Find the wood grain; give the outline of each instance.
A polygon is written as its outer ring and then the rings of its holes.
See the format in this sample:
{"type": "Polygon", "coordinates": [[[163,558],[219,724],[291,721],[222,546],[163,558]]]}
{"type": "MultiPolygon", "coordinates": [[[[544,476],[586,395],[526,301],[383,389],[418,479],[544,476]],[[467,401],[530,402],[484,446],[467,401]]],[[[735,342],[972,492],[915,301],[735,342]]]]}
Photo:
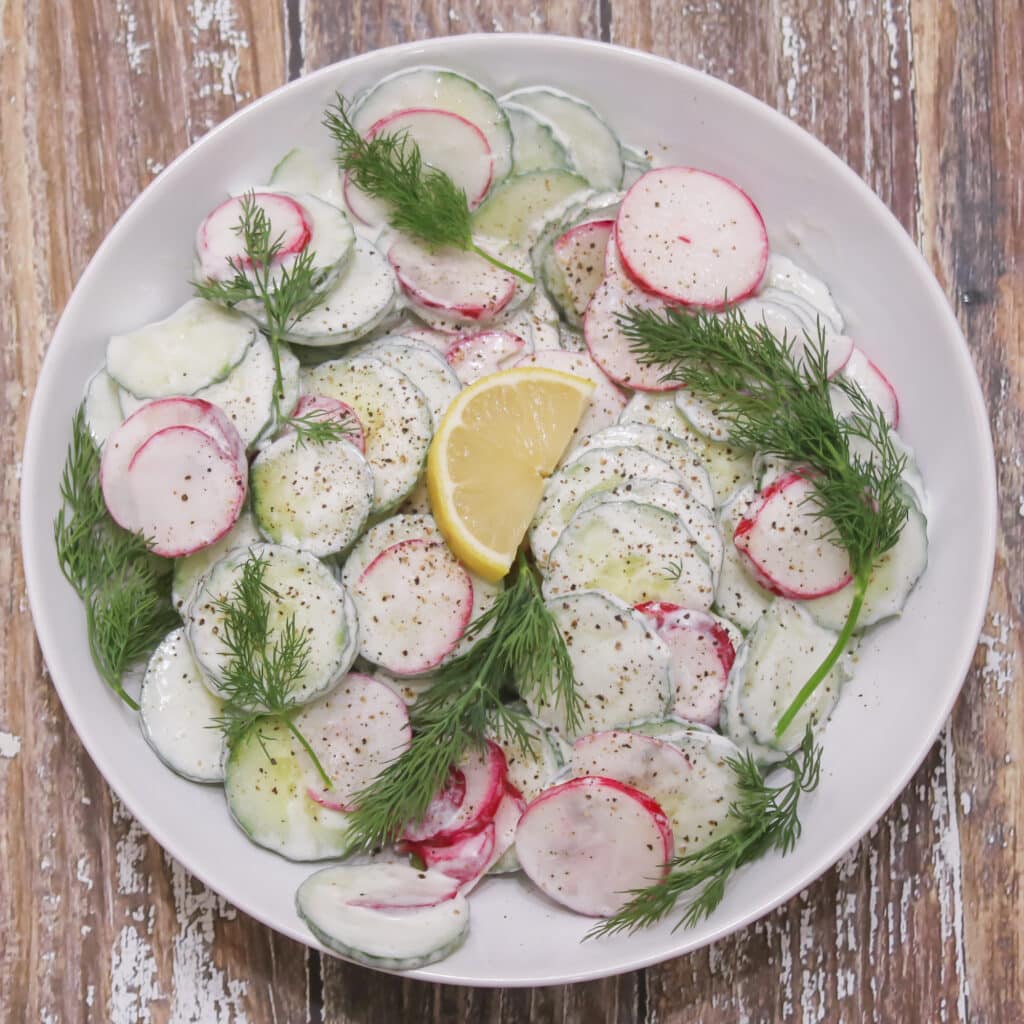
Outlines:
{"type": "Polygon", "coordinates": [[[862,0],[782,0],[725,5],[714,0],[594,0],[585,4],[515,0],[457,0],[453,3],[213,0],[155,4],[142,0],[3,0],[0,8],[0,326],[2,490],[0,494],[0,655],[0,1019],[70,1021],[565,1021],[980,1021],[1024,1021],[1024,865],[1017,841],[1024,814],[1024,702],[1021,639],[1024,563],[1024,313],[1022,148],[1024,19],[1015,0],[862,0]],[[949,727],[914,780],[883,821],[822,880],[762,922],[706,950],[620,979],[532,991],[473,991],[388,978],[307,952],[231,910],[162,854],[110,795],[70,729],[48,684],[35,644],[17,554],[18,462],[29,398],[52,327],[86,261],[129,201],[173,156],[240,105],[296,75],[364,50],[405,40],[466,31],[554,32],[600,38],[670,56],[733,82],[804,124],[859,171],[916,238],[960,316],[989,401],[1002,493],[999,552],[990,615],[972,674],[949,727]]]}

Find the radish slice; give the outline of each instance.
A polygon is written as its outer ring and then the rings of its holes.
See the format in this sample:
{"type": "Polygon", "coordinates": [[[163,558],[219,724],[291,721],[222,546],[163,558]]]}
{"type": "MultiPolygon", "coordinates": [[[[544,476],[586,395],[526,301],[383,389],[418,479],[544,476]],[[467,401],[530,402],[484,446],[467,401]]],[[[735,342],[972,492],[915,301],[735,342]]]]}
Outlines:
{"type": "Polygon", "coordinates": [[[452,768],[444,786],[435,795],[419,822],[407,824],[403,834],[406,841],[413,842],[427,840],[443,832],[452,821],[465,799],[467,787],[465,774],[457,768],[452,768]]]}
{"type": "Polygon", "coordinates": [[[632,186],[622,202],[616,223],[616,237],[627,272],[644,290],[674,301],[714,308],[738,301],[755,292],[764,274],[770,248],[763,220],[752,200],[735,184],[713,173],[686,167],[669,167],[648,171],[632,186]]]}
{"type": "Polygon", "coordinates": [[[390,881],[394,883],[392,887],[370,887],[365,895],[355,895],[347,900],[348,906],[376,910],[413,910],[434,907],[454,898],[458,893],[458,886],[449,875],[439,872],[423,872],[398,864],[382,864],[366,865],[375,868],[401,868],[390,881]],[[414,871],[416,878],[406,874],[406,870],[414,871]]]}
{"type": "Polygon", "coordinates": [[[586,410],[566,451],[574,451],[577,445],[596,432],[616,422],[626,405],[626,397],[605,375],[589,355],[561,350],[543,350],[521,358],[515,365],[521,367],[538,366],[561,371],[590,380],[596,385],[586,410]]]}
{"type": "MultiPolygon", "coordinates": [[[[408,108],[383,117],[370,127],[365,136],[369,141],[380,135],[395,136],[404,135],[418,147],[424,166],[444,172],[465,192],[470,209],[474,209],[487,194],[493,177],[494,159],[489,143],[481,130],[469,120],[451,111],[426,108],[408,108]]],[[[346,174],[345,187],[345,200],[353,214],[367,225],[378,226],[387,222],[389,214],[388,204],[361,191],[346,174]]]]}
{"type": "Polygon", "coordinates": [[[628,890],[646,887],[664,876],[674,849],[672,829],[663,811],[655,801],[629,785],[599,776],[574,779],[546,791],[528,806],[519,823],[516,835],[516,851],[525,874],[550,898],[576,912],[592,916],[607,916],[616,912],[629,900],[628,890]]]}
{"type": "Polygon", "coordinates": [[[144,534],[153,552],[164,557],[181,557],[212,544],[229,531],[240,513],[247,491],[247,477],[213,437],[195,427],[175,425],[158,430],[136,449],[126,470],[102,473],[103,496],[112,518],[126,530],[144,534]]]}
{"type": "MultiPolygon", "coordinates": [[[[213,210],[200,225],[196,239],[196,247],[199,257],[201,277],[210,280],[227,280],[234,276],[237,269],[252,267],[252,261],[245,251],[243,241],[237,229],[242,217],[244,196],[230,197],[213,210]]],[[[271,238],[280,238],[281,247],[275,262],[302,251],[312,239],[312,224],[307,212],[292,196],[270,192],[262,192],[255,195],[252,200],[256,207],[262,210],[269,222],[271,238]]]]}
{"type": "Polygon", "coordinates": [[[462,776],[463,797],[457,804],[443,793],[435,800],[422,820],[406,827],[402,838],[412,842],[449,842],[471,832],[477,831],[485,824],[491,821],[507,788],[507,772],[505,759],[501,748],[487,740],[486,749],[470,751],[459,764],[454,774],[462,776]]]}
{"type": "Polygon", "coordinates": [[[414,304],[434,310],[440,310],[467,320],[477,321],[494,316],[510,302],[516,291],[516,279],[512,274],[497,267],[474,253],[451,248],[433,250],[408,238],[399,236],[388,251],[388,258],[404,290],[414,304]]]}
{"type": "Polygon", "coordinates": [[[399,676],[421,674],[437,666],[454,650],[468,626],[473,605],[473,584],[469,575],[443,542],[417,539],[400,542],[386,549],[367,566],[352,590],[360,625],[361,654],[368,660],[399,676]]]}
{"type": "Polygon", "coordinates": [[[476,832],[468,833],[449,843],[407,843],[409,851],[419,856],[430,870],[435,868],[458,882],[460,890],[465,891],[467,885],[479,879],[494,860],[495,842],[495,826],[492,821],[476,832]]]}
{"type": "MultiPolygon", "coordinates": [[[[355,410],[345,402],[323,395],[306,394],[300,397],[291,414],[292,419],[304,418],[313,419],[336,420],[344,424],[347,429],[345,439],[355,446],[361,452],[365,453],[365,435],[363,427],[355,410]]],[[[294,432],[294,426],[287,424],[283,433],[294,432]]]]}
{"type": "MultiPolygon", "coordinates": [[[[329,809],[349,812],[355,810],[355,797],[373,781],[385,766],[404,752],[412,742],[407,706],[391,687],[367,675],[350,673],[338,688],[305,708],[296,716],[295,723],[311,745],[321,765],[332,781],[331,789],[318,785],[309,787],[306,791],[312,800],[329,809]]],[[[309,760],[310,776],[318,775],[304,750],[299,758],[309,760]]]]}
{"type": "Polygon", "coordinates": [[[662,381],[663,368],[658,365],[645,365],[639,362],[631,347],[631,342],[623,333],[619,318],[629,307],[660,312],[667,308],[664,300],[646,293],[627,276],[620,259],[615,232],[608,241],[606,257],[606,274],[587,307],[583,323],[584,338],[589,352],[594,361],[614,383],[640,391],[665,391],[677,389],[680,384],[662,381]]]}
{"type": "Polygon", "coordinates": [[[481,332],[462,338],[448,348],[446,358],[461,383],[466,386],[487,375],[506,369],[522,355],[526,345],[524,339],[510,332],[498,330],[481,332]]]}
{"type": "Polygon", "coordinates": [[[663,602],[649,602],[637,606],[636,610],[648,617],[653,623],[656,631],[671,651],[670,677],[674,690],[673,714],[685,720],[717,727],[721,703],[735,656],[734,644],[728,632],[713,616],[701,611],[663,602]]]}
{"type": "MultiPolygon", "coordinates": [[[[870,401],[880,408],[888,425],[895,430],[899,424],[899,401],[894,387],[878,367],[865,354],[861,349],[854,347],[842,371],[843,376],[859,386],[870,401]]],[[[831,391],[832,405],[838,416],[844,417],[853,413],[854,407],[848,396],[837,387],[833,387],[831,391]]]]}
{"type": "Polygon", "coordinates": [[[553,243],[553,258],[561,273],[563,286],[576,314],[582,316],[603,278],[606,251],[614,226],[613,220],[597,220],[583,223],[569,229],[553,243]]]}
{"type": "Polygon", "coordinates": [[[734,545],[757,580],[772,593],[795,600],[821,597],[842,589],[852,580],[848,553],[827,536],[828,524],[817,515],[817,506],[812,497],[813,485],[803,474],[792,472],[781,477],[761,494],[759,503],[736,526],[733,538],[734,545]]]}

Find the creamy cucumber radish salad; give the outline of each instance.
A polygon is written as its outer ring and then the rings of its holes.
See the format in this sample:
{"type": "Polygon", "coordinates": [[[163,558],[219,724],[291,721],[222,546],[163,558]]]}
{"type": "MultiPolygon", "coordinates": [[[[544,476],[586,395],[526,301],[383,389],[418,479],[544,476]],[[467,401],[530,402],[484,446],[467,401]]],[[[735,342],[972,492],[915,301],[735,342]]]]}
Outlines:
{"type": "Polygon", "coordinates": [[[556,906],[632,928],[635,895],[703,863],[701,853],[751,828],[785,851],[800,831],[793,811],[784,840],[736,806],[771,775],[814,774],[805,759],[851,675],[848,639],[901,612],[927,561],[926,496],[910,450],[898,437],[900,402],[885,374],[849,336],[827,285],[770,246],[752,180],[739,185],[698,167],[653,165],[642,138],[623,142],[585,99],[537,84],[501,96],[456,70],[414,67],[330,108],[321,146],[283,152],[269,180],[219,203],[196,228],[192,299],[160,320],[108,339],[105,366],[89,381],[68,463],[56,536],[63,569],[89,607],[90,639],[102,675],[138,712],[143,735],[167,768],[193,783],[223,786],[229,815],[254,843],[293,861],[326,862],[297,891],[297,912],[325,947],[370,966],[411,970],[448,956],[469,934],[471,890],[520,871],[556,906]],[[750,400],[768,392],[741,385],[731,398],[717,382],[748,371],[726,346],[741,337],[754,344],[753,370],[808,395],[842,444],[801,460],[784,443],[752,447],[750,400]],[[468,414],[479,394],[543,386],[577,394],[581,405],[555,423],[524,400],[491,421],[468,414]],[[521,527],[498,522],[524,493],[504,453],[529,436],[555,445],[521,527]],[[650,346],[691,323],[722,349],[710,384],[650,346]],[[848,470],[867,480],[853,528],[828,518],[830,486],[848,470]],[[899,522],[861,558],[858,525],[889,507],[899,522]],[[384,779],[416,817],[376,823],[384,779]],[[477,448],[451,441],[457,418],[477,448]],[[432,763],[416,737],[438,737],[432,763]],[[138,691],[129,669],[146,665],[138,691]]]}

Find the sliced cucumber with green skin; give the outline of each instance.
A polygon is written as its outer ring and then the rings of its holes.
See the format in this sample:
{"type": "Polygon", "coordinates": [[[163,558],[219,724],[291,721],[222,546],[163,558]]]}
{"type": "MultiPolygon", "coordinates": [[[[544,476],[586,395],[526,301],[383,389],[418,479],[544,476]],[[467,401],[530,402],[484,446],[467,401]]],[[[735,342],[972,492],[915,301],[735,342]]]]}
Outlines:
{"type": "Polygon", "coordinates": [[[304,881],[296,893],[296,910],[318,940],[335,953],[358,963],[384,970],[412,970],[443,959],[460,947],[469,933],[470,909],[465,896],[453,890],[453,881],[438,870],[421,871],[403,864],[376,863],[364,865],[341,865],[323,869],[304,881]]]}
{"type": "Polygon", "coordinates": [[[696,395],[684,387],[674,393],[674,400],[681,413],[691,427],[709,441],[728,444],[729,440],[729,427],[726,421],[719,416],[714,404],[702,396],[696,395]]]}
{"type": "Polygon", "coordinates": [[[336,162],[331,156],[318,149],[301,146],[289,150],[273,169],[269,184],[276,189],[291,193],[312,195],[340,209],[344,207],[344,183],[336,162]]]}
{"type": "Polygon", "coordinates": [[[744,562],[733,544],[733,534],[739,522],[754,505],[757,495],[752,484],[748,484],[738,490],[722,507],[719,514],[719,523],[724,545],[724,556],[715,595],[714,609],[745,631],[750,630],[772,602],[772,595],[757,582],[744,568],[744,562]]]}
{"type": "Polygon", "coordinates": [[[322,364],[304,375],[305,388],[309,392],[335,398],[349,405],[356,411],[365,433],[365,455],[374,477],[373,514],[382,514],[400,504],[416,485],[425,462],[433,428],[430,406],[423,392],[404,374],[378,359],[358,355],[350,360],[337,360],[322,364]]]}
{"type": "Polygon", "coordinates": [[[241,576],[244,565],[252,557],[262,557],[266,563],[264,582],[275,593],[270,603],[268,647],[276,642],[287,619],[293,617],[298,631],[309,638],[309,652],[304,671],[298,678],[290,695],[296,704],[305,703],[330,690],[348,670],[356,657],[358,646],[358,626],[353,605],[345,589],[326,566],[312,555],[276,545],[262,544],[229,553],[212,567],[197,590],[186,612],[187,637],[193,653],[215,693],[231,657],[222,640],[223,615],[215,607],[217,602],[229,598],[241,576]]]}
{"type": "Polygon", "coordinates": [[[288,333],[288,340],[307,346],[321,346],[352,342],[368,335],[392,313],[399,295],[397,281],[385,256],[374,244],[357,237],[351,259],[321,304],[293,324],[288,333]]]}
{"type": "Polygon", "coordinates": [[[666,462],[637,447],[616,446],[590,449],[551,476],[528,534],[531,549],[539,565],[544,568],[562,532],[583,501],[592,494],[613,489],[630,479],[659,479],[683,485],[682,476],[666,462]]]}
{"type": "Polygon", "coordinates": [[[827,286],[824,282],[805,271],[789,259],[774,252],[769,257],[761,288],[762,295],[768,289],[781,291],[798,300],[809,309],[811,324],[819,317],[837,333],[844,329],[844,320],[827,286]]]}
{"type": "Polygon", "coordinates": [[[232,818],[253,842],[294,861],[312,861],[343,856],[348,829],[348,813],[318,805],[308,793],[321,783],[310,760],[285,724],[279,720],[268,719],[261,721],[230,749],[225,765],[225,793],[232,818]]]}
{"type": "Polygon", "coordinates": [[[179,614],[184,615],[200,581],[210,568],[230,551],[263,542],[264,538],[258,529],[251,511],[245,507],[230,531],[218,541],[185,557],[174,560],[172,589],[172,601],[179,614]]]}
{"type": "MultiPolygon", "coordinates": [[[[855,628],[860,631],[884,619],[900,615],[915,585],[927,566],[928,556],[927,521],[912,498],[908,503],[908,518],[899,539],[894,547],[880,557],[872,569],[861,612],[855,628]]],[[[827,596],[802,602],[802,606],[823,627],[838,631],[846,620],[853,600],[853,586],[827,596]]]]}
{"type": "Polygon", "coordinates": [[[605,593],[593,591],[554,599],[547,605],[566,643],[581,704],[581,726],[574,730],[569,729],[561,703],[542,700],[534,693],[526,695],[526,702],[532,715],[542,723],[551,726],[569,741],[589,732],[626,726],[634,722],[665,715],[671,699],[668,649],[639,613],[623,602],[605,593]]]}
{"type": "Polygon", "coordinates": [[[613,189],[621,185],[624,169],[621,149],[617,138],[602,118],[584,101],[561,91],[545,87],[531,87],[514,91],[501,98],[503,103],[514,102],[536,112],[550,121],[564,136],[573,167],[596,188],[613,189]]]}
{"type": "Polygon", "coordinates": [[[669,464],[679,474],[692,497],[698,502],[709,507],[714,506],[714,495],[708,475],[701,458],[680,436],[648,425],[617,423],[599,430],[584,441],[567,457],[566,464],[573,462],[581,453],[595,448],[623,446],[639,448],[669,464]]]}
{"type": "Polygon", "coordinates": [[[459,115],[474,124],[486,137],[494,158],[494,180],[499,181],[509,173],[512,163],[512,133],[505,113],[493,95],[481,84],[450,69],[426,66],[399,71],[383,79],[359,100],[352,114],[352,121],[358,131],[365,136],[379,120],[398,111],[421,108],[446,110],[459,115]]]}
{"type": "Polygon", "coordinates": [[[702,551],[711,568],[716,587],[724,553],[724,546],[718,522],[712,510],[694,499],[685,486],[664,481],[650,480],[629,480],[610,491],[600,492],[586,499],[578,508],[577,515],[587,512],[601,503],[631,501],[655,506],[679,517],[702,551]]]}
{"type": "Polygon", "coordinates": [[[586,181],[569,171],[547,170],[527,173],[509,178],[494,188],[486,200],[473,214],[473,232],[477,235],[511,242],[517,246],[530,247],[541,225],[542,218],[559,204],[588,187],[586,181]]]}
{"type": "Polygon", "coordinates": [[[203,299],[193,298],[165,319],[144,326],[129,333],[111,337],[107,346],[107,373],[122,387],[137,397],[146,399],[191,395],[210,385],[222,380],[241,362],[256,336],[256,331],[246,318],[203,299]]]}
{"type": "Polygon", "coordinates": [[[223,709],[223,702],[207,688],[185,639],[185,631],[179,628],[168,634],[151,656],[143,680],[139,699],[141,728],[144,736],[159,758],[174,772],[191,781],[206,783],[221,783],[224,777],[223,738],[215,722],[223,709]]]}
{"type": "Polygon", "coordinates": [[[118,384],[103,370],[99,370],[90,380],[87,386],[84,405],[86,422],[91,436],[96,446],[101,448],[107,437],[123,420],[118,384]]]}
{"type": "Polygon", "coordinates": [[[457,376],[443,356],[426,343],[404,338],[400,335],[394,335],[372,342],[363,353],[378,359],[409,377],[423,393],[429,405],[434,428],[436,428],[448,407],[461,390],[461,385],[457,376]]]}
{"type": "Polygon", "coordinates": [[[760,762],[767,763],[782,759],[786,752],[796,749],[803,739],[807,725],[820,726],[827,719],[838,700],[841,686],[850,675],[848,658],[841,658],[810,697],[780,738],[775,735],[776,727],[783,714],[834,645],[837,634],[822,627],[797,603],[777,598],[756,623],[736,655],[722,707],[721,727],[724,733],[742,750],[749,752],[760,762]]]}
{"type": "Polygon", "coordinates": [[[262,534],[273,542],[323,557],[345,551],[362,532],[370,513],[374,491],[373,475],[362,453],[348,440],[336,440],[314,445],[306,442],[294,431],[281,437],[264,449],[252,463],[250,475],[253,511],[262,534]]]}
{"type": "Polygon", "coordinates": [[[649,601],[666,601],[701,610],[709,610],[714,598],[714,576],[705,554],[679,517],[660,508],[631,501],[601,503],[585,512],[578,511],[566,527],[549,557],[543,588],[544,596],[550,600],[567,594],[600,589],[633,605],[649,601]]]}
{"type": "Polygon", "coordinates": [[[573,170],[565,143],[552,123],[527,107],[513,102],[502,104],[509,121],[513,136],[512,157],[512,173],[516,175],[536,170],[573,170]]]}

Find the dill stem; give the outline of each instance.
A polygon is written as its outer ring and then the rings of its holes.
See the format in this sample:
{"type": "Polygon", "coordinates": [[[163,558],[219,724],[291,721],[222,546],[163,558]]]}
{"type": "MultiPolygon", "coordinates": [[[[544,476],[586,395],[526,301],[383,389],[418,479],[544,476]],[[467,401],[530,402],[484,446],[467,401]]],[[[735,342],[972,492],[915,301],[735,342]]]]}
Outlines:
{"type": "Polygon", "coordinates": [[[334,788],[332,781],[324,769],[320,761],[305,736],[292,721],[290,715],[286,714],[281,716],[281,720],[310,757],[326,788],[330,790],[334,788]]]}
{"type": "Polygon", "coordinates": [[[776,727],[775,734],[777,738],[781,737],[792,723],[795,717],[836,663],[851,639],[863,606],[870,573],[870,567],[856,576],[854,580],[854,597],[845,622],[833,646],[822,662],[804,685],[781,717],[776,727]]]}
{"type": "Polygon", "coordinates": [[[512,274],[528,284],[534,284],[534,278],[522,271],[503,262],[473,242],[469,242],[468,249],[486,260],[496,267],[512,274]]]}

